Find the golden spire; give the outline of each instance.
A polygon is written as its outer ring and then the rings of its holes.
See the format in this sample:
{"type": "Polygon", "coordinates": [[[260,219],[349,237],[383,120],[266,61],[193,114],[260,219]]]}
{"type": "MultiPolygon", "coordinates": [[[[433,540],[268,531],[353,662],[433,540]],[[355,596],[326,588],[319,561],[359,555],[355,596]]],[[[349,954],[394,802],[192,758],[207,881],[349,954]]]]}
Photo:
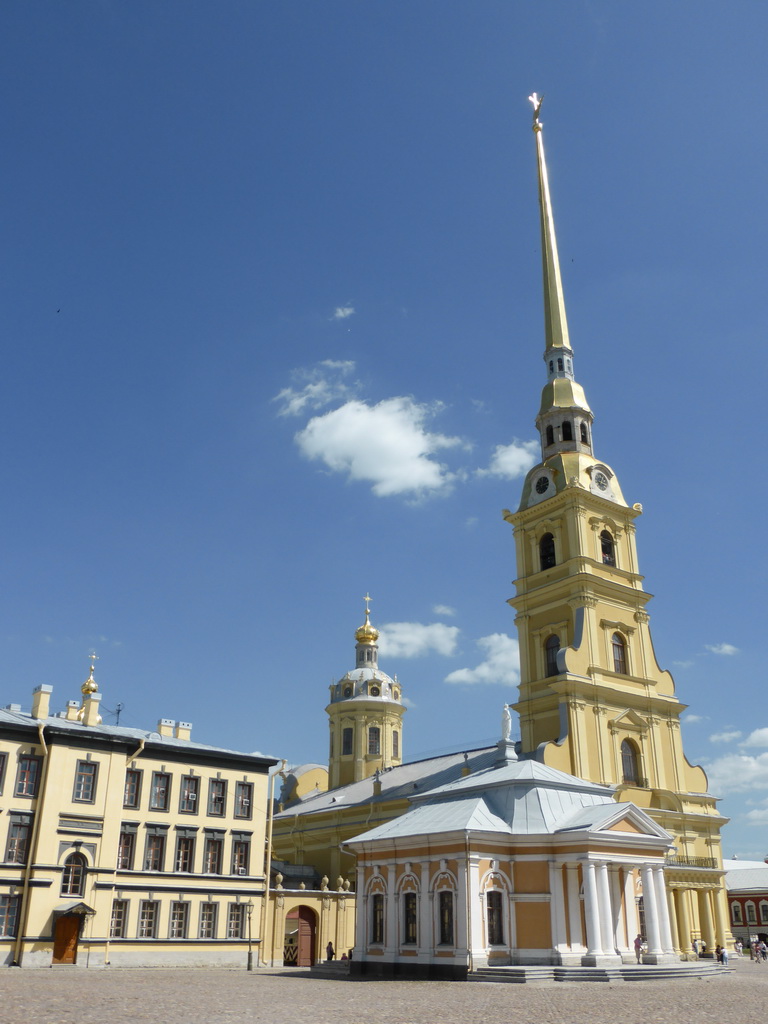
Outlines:
{"type": "Polygon", "coordinates": [[[370,610],[369,606],[371,599],[367,593],[364,599],[366,604],[365,613],[365,623],[356,630],[355,636],[358,643],[375,644],[379,637],[379,631],[370,624],[370,610]]]}
{"type": "Polygon", "coordinates": [[[534,93],[528,98],[533,105],[533,130],[536,137],[542,246],[546,348],[564,348],[570,350],[570,346],[550,193],[543,145],[542,126],[539,116],[543,98],[534,93]]]}

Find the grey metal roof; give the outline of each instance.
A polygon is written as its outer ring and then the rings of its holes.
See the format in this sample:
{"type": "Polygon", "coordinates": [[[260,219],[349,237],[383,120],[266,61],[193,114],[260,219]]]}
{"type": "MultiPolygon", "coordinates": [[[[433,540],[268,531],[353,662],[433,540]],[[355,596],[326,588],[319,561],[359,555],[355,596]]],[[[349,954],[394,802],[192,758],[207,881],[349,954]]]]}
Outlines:
{"type": "Polygon", "coordinates": [[[3,725],[37,729],[42,724],[45,728],[66,734],[71,733],[73,737],[94,736],[134,742],[138,745],[143,740],[155,746],[166,747],[170,750],[218,753],[239,756],[260,758],[277,763],[277,759],[256,751],[248,754],[230,749],[160,735],[158,732],[103,724],[86,726],[82,722],[66,720],[55,715],[42,719],[37,719],[27,712],[2,708],[0,712],[0,730],[3,725]]]}
{"type": "Polygon", "coordinates": [[[459,831],[486,832],[512,834],[512,829],[500,818],[491,811],[482,797],[470,796],[450,801],[431,804],[423,804],[404,814],[380,825],[347,841],[351,843],[373,841],[420,835],[433,835],[459,831]]]}
{"type": "Polygon", "coordinates": [[[725,862],[724,866],[726,870],[725,880],[726,888],[729,893],[752,891],[760,891],[768,893],[768,865],[764,864],[756,867],[746,867],[733,868],[729,865],[733,862],[725,862]]]}
{"type": "MultiPolygon", "coordinates": [[[[276,820],[375,802],[383,802],[406,797],[410,798],[419,793],[433,790],[460,779],[465,762],[463,751],[448,754],[408,763],[388,769],[380,774],[381,795],[374,795],[374,779],[370,778],[318,794],[310,794],[290,804],[286,809],[275,816],[276,820]]],[[[472,772],[479,771],[493,764],[498,756],[497,746],[467,752],[467,764],[472,772]]]]}

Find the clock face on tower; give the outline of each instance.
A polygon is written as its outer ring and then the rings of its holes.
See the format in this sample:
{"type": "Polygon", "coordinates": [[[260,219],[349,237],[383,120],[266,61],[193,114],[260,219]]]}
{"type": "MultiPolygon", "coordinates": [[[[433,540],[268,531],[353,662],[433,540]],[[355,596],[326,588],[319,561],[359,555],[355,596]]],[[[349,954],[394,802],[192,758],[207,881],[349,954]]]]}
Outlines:
{"type": "Polygon", "coordinates": [[[545,476],[541,476],[536,480],[535,488],[538,494],[542,494],[545,493],[549,486],[549,478],[545,476]]]}
{"type": "Polygon", "coordinates": [[[606,490],[608,486],[608,479],[603,473],[599,472],[594,475],[594,482],[598,488],[602,491],[606,490]]]}

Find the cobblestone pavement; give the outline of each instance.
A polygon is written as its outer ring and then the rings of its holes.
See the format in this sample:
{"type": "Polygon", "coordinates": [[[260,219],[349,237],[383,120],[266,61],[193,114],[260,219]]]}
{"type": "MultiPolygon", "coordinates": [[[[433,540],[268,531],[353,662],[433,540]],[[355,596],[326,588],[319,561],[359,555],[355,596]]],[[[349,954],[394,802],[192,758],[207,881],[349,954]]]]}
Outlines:
{"type": "Polygon", "coordinates": [[[492,983],[390,982],[310,977],[308,972],[187,969],[115,970],[71,968],[47,969],[0,969],[0,1021],[4,1024],[178,1024],[513,1024],[738,1024],[759,1018],[768,998],[768,965],[731,960],[736,972],[707,979],[664,982],[505,984],[492,983]]]}

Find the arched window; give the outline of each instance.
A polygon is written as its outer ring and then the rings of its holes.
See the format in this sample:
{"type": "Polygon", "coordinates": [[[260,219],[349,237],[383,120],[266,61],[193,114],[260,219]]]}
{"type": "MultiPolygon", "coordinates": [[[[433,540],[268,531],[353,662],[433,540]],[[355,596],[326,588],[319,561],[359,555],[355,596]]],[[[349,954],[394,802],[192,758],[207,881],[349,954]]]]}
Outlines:
{"type": "Polygon", "coordinates": [[[619,633],[614,633],[611,640],[613,658],[614,672],[622,674],[627,674],[627,669],[626,646],[624,639],[619,633]]]}
{"type": "Polygon", "coordinates": [[[559,671],[557,663],[557,654],[560,648],[560,641],[558,636],[553,634],[548,637],[545,643],[545,649],[546,677],[557,675],[559,671]]]}
{"type": "Polygon", "coordinates": [[[486,893],[488,945],[504,945],[504,935],[502,909],[502,893],[495,890],[491,890],[486,893]]]}
{"type": "Polygon", "coordinates": [[[65,861],[62,876],[61,895],[78,896],[84,896],[84,889],[86,869],[86,862],[84,857],[80,854],[72,854],[65,861]]]}
{"type": "Polygon", "coordinates": [[[589,444],[587,428],[586,424],[583,421],[580,425],[580,434],[581,442],[585,444],[589,444]]]}
{"type": "Polygon", "coordinates": [[[546,443],[548,446],[554,444],[554,432],[553,428],[550,424],[546,429],[546,443]]]}
{"type": "Polygon", "coordinates": [[[573,441],[573,436],[572,425],[571,421],[565,420],[562,424],[562,437],[563,441],[573,441]]]}
{"type": "Polygon", "coordinates": [[[380,892],[373,895],[371,902],[371,927],[370,940],[372,944],[382,944],[384,940],[384,896],[380,892]]]}
{"type": "Polygon", "coordinates": [[[540,557],[540,568],[543,570],[551,567],[556,564],[554,536],[550,533],[546,533],[542,537],[539,543],[540,557]]]}
{"type": "Polygon", "coordinates": [[[625,739],[621,745],[622,774],[624,783],[636,785],[641,782],[639,753],[637,747],[631,740],[625,739]]]}
{"type": "Polygon", "coordinates": [[[552,373],[553,373],[554,369],[554,365],[552,360],[550,360],[549,363],[549,372],[552,373]]]}
{"type": "Polygon", "coordinates": [[[602,560],[605,565],[616,566],[615,550],[614,541],[612,536],[609,531],[603,530],[600,535],[602,560]]]}
{"type": "Polygon", "coordinates": [[[559,357],[557,361],[558,365],[558,371],[563,371],[563,359],[559,357]]]}
{"type": "Polygon", "coordinates": [[[370,726],[368,732],[368,755],[377,756],[380,754],[380,728],[377,726],[370,726]]]}

